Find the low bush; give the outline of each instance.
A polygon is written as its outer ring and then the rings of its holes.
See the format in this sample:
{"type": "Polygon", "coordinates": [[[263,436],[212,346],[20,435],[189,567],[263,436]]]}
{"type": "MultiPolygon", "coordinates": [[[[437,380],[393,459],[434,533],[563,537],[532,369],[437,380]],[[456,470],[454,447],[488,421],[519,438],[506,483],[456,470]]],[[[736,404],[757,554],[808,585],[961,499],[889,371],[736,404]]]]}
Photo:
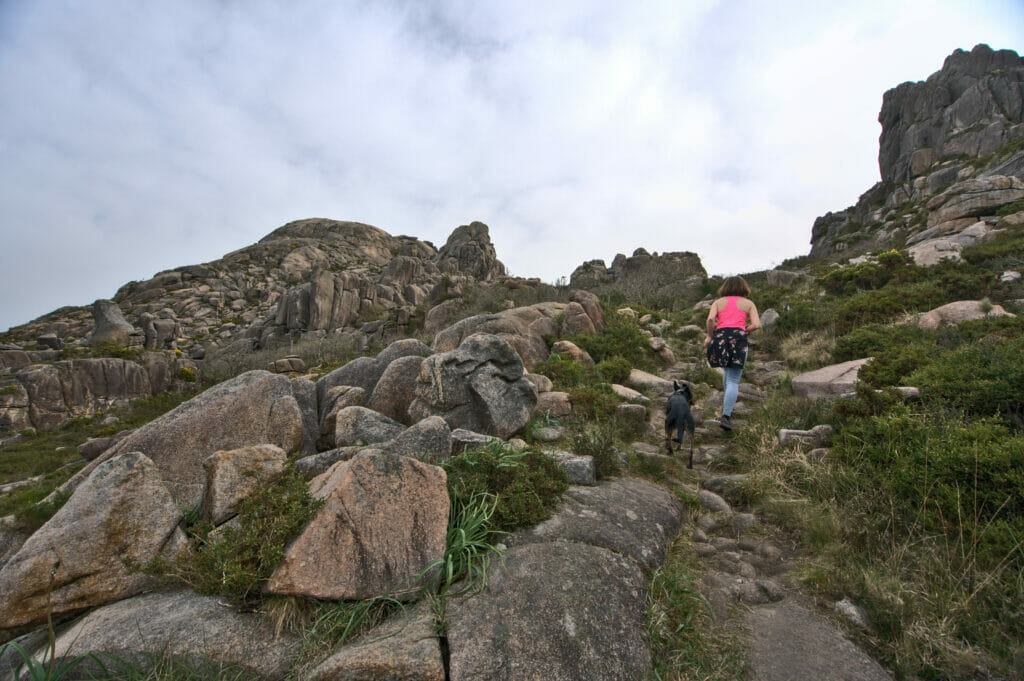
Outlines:
{"type": "Polygon", "coordinates": [[[311,498],[305,479],[296,470],[288,470],[276,483],[255,493],[240,504],[237,526],[227,525],[212,534],[209,524],[201,523],[191,529],[198,546],[194,556],[184,558],[170,566],[158,563],[149,567],[150,571],[179,578],[201,593],[222,596],[237,605],[253,606],[264,598],[262,588],[283,558],[288,542],[296,536],[321,506],[322,501],[311,498]]]}
{"type": "Polygon", "coordinates": [[[909,376],[908,382],[921,388],[923,397],[951,408],[963,410],[967,414],[980,417],[999,416],[1019,431],[1024,427],[1024,339],[1019,337],[1012,340],[993,338],[970,344],[944,354],[909,376]]]}
{"type": "Polygon", "coordinates": [[[639,323],[631,317],[612,313],[606,316],[607,322],[605,329],[599,333],[583,333],[569,338],[579,347],[589,353],[596,363],[618,357],[624,359],[633,367],[644,369],[652,369],[657,366],[657,362],[648,342],[647,337],[642,331],[639,323]]]}
{"type": "Polygon", "coordinates": [[[572,449],[576,454],[593,457],[597,478],[602,479],[611,477],[617,474],[620,468],[620,462],[616,442],[616,429],[609,421],[588,423],[572,437],[572,449]]]}
{"type": "Polygon", "coordinates": [[[548,518],[568,486],[567,476],[550,457],[534,449],[517,451],[498,440],[493,440],[490,444],[470,449],[442,464],[448,475],[448,490],[454,504],[469,504],[474,497],[489,494],[497,498],[490,525],[496,531],[511,531],[519,528],[532,526],[548,518]]]}
{"type": "Polygon", "coordinates": [[[631,363],[625,358],[620,355],[616,355],[597,363],[596,368],[597,372],[604,381],[611,383],[622,383],[629,375],[633,367],[631,363]]]}

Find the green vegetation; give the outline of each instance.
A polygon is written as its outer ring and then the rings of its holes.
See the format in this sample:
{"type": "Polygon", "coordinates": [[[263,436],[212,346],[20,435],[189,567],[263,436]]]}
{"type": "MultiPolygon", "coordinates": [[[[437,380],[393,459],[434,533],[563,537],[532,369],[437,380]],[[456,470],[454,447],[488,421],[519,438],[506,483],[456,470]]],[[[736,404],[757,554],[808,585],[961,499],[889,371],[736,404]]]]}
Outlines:
{"type": "Polygon", "coordinates": [[[208,523],[199,523],[191,528],[191,534],[197,545],[195,555],[186,556],[171,566],[160,561],[147,567],[150,572],[179,579],[203,594],[222,596],[234,604],[250,607],[260,604],[264,598],[263,587],[282,559],[288,542],[295,537],[323,503],[311,497],[305,479],[296,471],[288,470],[277,482],[251,495],[240,504],[237,524],[225,525],[215,531],[208,523]]]}
{"type": "Polygon", "coordinates": [[[493,440],[487,445],[470,449],[442,464],[448,475],[448,488],[454,509],[478,507],[483,495],[493,495],[495,500],[489,521],[492,532],[505,532],[534,525],[549,517],[553,509],[568,486],[567,476],[550,457],[534,449],[516,451],[499,440],[493,440]]]}
{"type": "Polygon", "coordinates": [[[663,565],[655,570],[650,577],[646,620],[647,636],[652,654],[652,667],[647,677],[648,681],[664,681],[669,679],[681,681],[740,681],[746,678],[745,652],[741,643],[742,632],[729,628],[716,627],[706,602],[697,590],[696,575],[699,561],[686,540],[679,538],[669,548],[663,565]]]}

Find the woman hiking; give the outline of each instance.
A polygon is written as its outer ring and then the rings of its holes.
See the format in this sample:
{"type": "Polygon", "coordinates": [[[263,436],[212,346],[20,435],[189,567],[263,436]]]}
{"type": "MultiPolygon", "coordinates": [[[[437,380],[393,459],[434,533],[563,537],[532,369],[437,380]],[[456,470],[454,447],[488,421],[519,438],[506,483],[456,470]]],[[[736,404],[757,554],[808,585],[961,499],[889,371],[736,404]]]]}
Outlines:
{"type": "Polygon", "coordinates": [[[748,353],[747,334],[761,327],[756,305],[748,298],[752,290],[741,276],[733,276],[726,279],[718,291],[718,297],[712,304],[706,321],[707,335],[704,342],[710,366],[723,368],[724,398],[720,426],[726,430],[732,430],[731,415],[737,399],[741,376],[748,353]]]}

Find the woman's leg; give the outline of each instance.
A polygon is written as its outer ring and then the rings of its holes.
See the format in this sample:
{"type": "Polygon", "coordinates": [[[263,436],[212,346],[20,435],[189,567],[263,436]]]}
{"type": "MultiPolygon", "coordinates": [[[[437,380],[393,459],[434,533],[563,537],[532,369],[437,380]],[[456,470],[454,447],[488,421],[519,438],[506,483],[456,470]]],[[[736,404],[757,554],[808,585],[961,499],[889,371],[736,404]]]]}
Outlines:
{"type": "Polygon", "coordinates": [[[732,412],[738,397],[738,393],[743,367],[728,367],[724,368],[724,387],[725,393],[723,407],[723,416],[731,417],[732,412]]]}

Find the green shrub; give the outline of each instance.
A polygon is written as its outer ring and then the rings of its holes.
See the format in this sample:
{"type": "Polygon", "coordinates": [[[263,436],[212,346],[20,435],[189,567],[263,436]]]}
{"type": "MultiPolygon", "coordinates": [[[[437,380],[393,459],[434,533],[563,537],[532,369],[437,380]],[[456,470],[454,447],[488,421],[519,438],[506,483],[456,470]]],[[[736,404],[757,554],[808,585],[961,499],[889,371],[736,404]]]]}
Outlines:
{"type": "Polygon", "coordinates": [[[597,478],[602,479],[616,475],[620,469],[620,461],[616,447],[614,426],[607,422],[596,422],[586,424],[583,429],[572,436],[572,449],[576,454],[593,457],[597,478]]]}
{"type": "Polygon", "coordinates": [[[919,343],[931,338],[928,333],[914,325],[899,325],[869,324],[855,329],[836,339],[832,352],[832,360],[837,363],[878,355],[897,347],[913,343],[919,343]]]}
{"type": "Polygon", "coordinates": [[[916,370],[929,364],[934,359],[936,352],[935,347],[922,343],[916,343],[903,346],[898,346],[876,354],[874,358],[862,367],[857,377],[868,386],[878,387],[906,385],[908,377],[916,370]]]}
{"type": "Polygon", "coordinates": [[[633,367],[651,369],[657,365],[646,337],[636,319],[614,313],[607,316],[608,322],[601,333],[583,333],[570,338],[577,346],[589,353],[596,363],[618,357],[622,357],[633,367]]]}
{"type": "Polygon", "coordinates": [[[121,346],[109,342],[105,342],[91,348],[93,357],[107,357],[125,359],[131,360],[136,359],[142,354],[142,348],[129,348],[121,346]]]}
{"type": "Polygon", "coordinates": [[[448,475],[448,490],[454,504],[467,502],[480,494],[491,494],[498,498],[492,518],[493,529],[497,531],[510,531],[523,527],[529,527],[547,519],[568,486],[567,476],[551,458],[541,452],[531,449],[515,451],[497,439],[490,444],[470,449],[442,464],[448,475]]]}
{"type": "Polygon", "coordinates": [[[628,377],[633,367],[631,363],[625,358],[620,355],[616,355],[597,363],[596,370],[603,380],[610,383],[621,383],[628,377]]]}
{"type": "Polygon", "coordinates": [[[209,526],[193,528],[199,545],[195,556],[184,559],[170,571],[163,565],[150,566],[154,572],[170,572],[204,594],[224,596],[236,605],[254,605],[263,598],[262,587],[284,557],[286,546],[315,514],[323,502],[310,497],[306,480],[296,471],[288,470],[276,483],[251,495],[240,504],[237,526],[224,526],[211,536],[209,526]]]}
{"type": "Polygon", "coordinates": [[[534,372],[549,377],[558,389],[565,390],[589,383],[593,383],[597,377],[593,370],[571,359],[555,353],[550,355],[548,359],[535,365],[534,372]]]}
{"type": "Polygon", "coordinates": [[[615,413],[617,406],[622,402],[622,398],[615,394],[607,384],[582,385],[569,389],[570,400],[573,406],[573,412],[579,418],[594,420],[611,418],[615,413]]]}
{"type": "Polygon", "coordinates": [[[194,382],[197,380],[196,371],[189,367],[180,367],[177,376],[179,380],[186,382],[194,382]]]}
{"type": "Polygon", "coordinates": [[[908,379],[910,383],[921,388],[923,397],[975,416],[1000,416],[1019,430],[1024,426],[1024,337],[1011,340],[992,339],[971,344],[949,352],[912,374],[908,379]]]}
{"type": "Polygon", "coordinates": [[[1024,199],[1018,199],[1018,200],[1000,207],[996,212],[996,215],[1001,216],[1007,216],[1019,212],[1024,211],[1024,199]]]}

